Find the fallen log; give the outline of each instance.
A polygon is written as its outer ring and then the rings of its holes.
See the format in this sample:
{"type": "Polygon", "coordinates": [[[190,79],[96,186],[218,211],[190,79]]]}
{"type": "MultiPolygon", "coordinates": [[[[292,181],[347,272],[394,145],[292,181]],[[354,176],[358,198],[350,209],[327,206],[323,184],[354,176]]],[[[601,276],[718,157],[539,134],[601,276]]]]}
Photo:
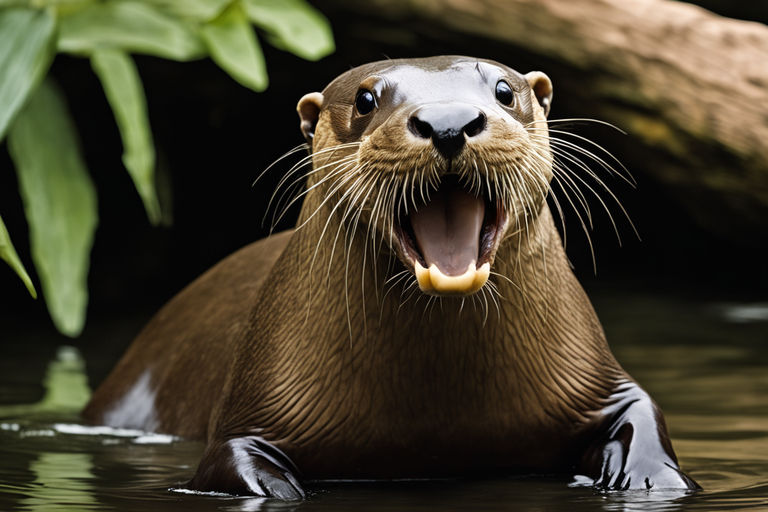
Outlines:
{"type": "Polygon", "coordinates": [[[664,0],[373,0],[364,3],[347,0],[333,0],[333,8],[404,23],[425,22],[442,29],[447,42],[456,32],[493,39],[568,67],[571,84],[555,84],[555,102],[560,101],[557,89],[589,104],[590,115],[617,124],[643,145],[631,158],[643,160],[635,166],[669,188],[690,209],[695,217],[710,229],[733,235],[736,224],[747,234],[756,227],[764,233],[768,232],[768,39],[768,27],[762,24],[725,18],[688,3],[664,0]]]}

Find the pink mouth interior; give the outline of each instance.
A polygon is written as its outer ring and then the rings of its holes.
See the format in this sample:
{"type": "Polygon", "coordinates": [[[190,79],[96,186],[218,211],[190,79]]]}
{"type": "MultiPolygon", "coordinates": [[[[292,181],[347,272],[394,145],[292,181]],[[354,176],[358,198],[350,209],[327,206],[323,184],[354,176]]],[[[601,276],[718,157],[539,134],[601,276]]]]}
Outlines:
{"type": "Polygon", "coordinates": [[[456,180],[445,180],[436,191],[431,191],[429,201],[410,214],[409,218],[418,249],[428,267],[435,264],[443,274],[450,276],[463,275],[470,264],[478,261],[481,237],[486,208],[484,199],[470,194],[460,186],[456,180]]]}

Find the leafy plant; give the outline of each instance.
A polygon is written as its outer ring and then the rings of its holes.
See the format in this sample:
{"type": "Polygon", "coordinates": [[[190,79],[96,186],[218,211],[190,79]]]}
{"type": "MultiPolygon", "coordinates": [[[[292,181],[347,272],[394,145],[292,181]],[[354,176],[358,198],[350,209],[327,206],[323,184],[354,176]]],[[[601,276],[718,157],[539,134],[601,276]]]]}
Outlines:
{"type": "MultiPolygon", "coordinates": [[[[209,57],[241,85],[260,92],[268,86],[266,67],[256,32],[272,45],[310,60],[317,60],[335,50],[328,20],[302,0],[0,0],[0,143],[7,135],[9,152],[14,163],[30,232],[31,254],[51,317],[61,333],[76,337],[83,328],[88,297],[86,282],[93,236],[98,222],[96,193],[80,151],[79,138],[62,93],[47,73],[57,53],[65,53],[89,59],[110,104],[123,144],[122,162],[132,179],[151,223],[158,224],[162,214],[155,187],[155,153],[143,87],[131,54],[145,54],[181,62],[209,57]]],[[[0,216],[0,257],[16,272],[34,298],[37,292],[15,249],[0,216]]]]}

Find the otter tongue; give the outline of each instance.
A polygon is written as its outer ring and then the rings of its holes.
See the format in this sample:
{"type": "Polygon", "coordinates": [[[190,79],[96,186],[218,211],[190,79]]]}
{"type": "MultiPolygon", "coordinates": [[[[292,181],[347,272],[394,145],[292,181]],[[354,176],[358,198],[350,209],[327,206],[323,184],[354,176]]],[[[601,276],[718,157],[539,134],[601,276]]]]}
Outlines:
{"type": "Polygon", "coordinates": [[[484,199],[473,196],[461,188],[457,183],[444,181],[436,192],[430,193],[430,201],[410,215],[411,225],[420,251],[429,268],[435,264],[445,276],[459,276],[465,274],[471,264],[476,264],[478,256],[480,234],[485,212],[484,199]]]}

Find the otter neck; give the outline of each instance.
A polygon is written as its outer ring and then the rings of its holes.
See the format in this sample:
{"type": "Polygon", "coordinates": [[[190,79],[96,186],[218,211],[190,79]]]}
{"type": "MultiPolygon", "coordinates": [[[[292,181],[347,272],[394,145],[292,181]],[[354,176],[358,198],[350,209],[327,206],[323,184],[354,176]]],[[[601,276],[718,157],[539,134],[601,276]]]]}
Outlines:
{"type": "Polygon", "coordinates": [[[387,247],[374,254],[366,240],[369,236],[360,223],[351,240],[346,239],[348,226],[342,223],[341,208],[334,209],[331,201],[323,205],[319,194],[308,196],[299,221],[308,223],[296,233],[299,250],[302,254],[316,253],[313,274],[304,280],[310,284],[312,298],[306,326],[321,325],[324,330],[337,329],[336,335],[323,337],[337,349],[349,351],[362,361],[374,350],[378,364],[397,364],[405,371],[412,367],[414,374],[422,370],[421,364],[458,364],[451,357],[462,360],[461,365],[477,361],[479,366],[487,367],[487,358],[496,358],[505,365],[504,371],[525,372],[557,381],[556,386],[568,387],[566,380],[580,374],[607,387],[605,366],[619,369],[607,348],[601,326],[583,291],[570,270],[548,207],[543,204],[539,214],[512,232],[497,253],[493,271],[506,277],[491,276],[498,293],[487,290],[465,299],[428,297],[421,294],[410,275],[394,285],[384,283],[404,268],[398,259],[387,255],[387,247]],[[595,367],[594,373],[586,366],[573,371],[574,355],[585,352],[595,367]],[[574,338],[573,332],[588,332],[588,337],[574,338]]]}
{"type": "MultiPolygon", "coordinates": [[[[483,424],[503,438],[514,428],[524,433],[586,425],[593,419],[590,411],[598,411],[623,373],[609,351],[596,317],[583,291],[571,273],[548,209],[544,207],[537,219],[529,219],[528,235],[504,241],[493,267],[516,284],[491,275],[504,299],[487,308],[453,299],[435,303],[425,310],[426,296],[417,301],[418,287],[409,301],[402,303],[403,285],[397,285],[382,299],[384,276],[403,265],[393,256],[390,262],[383,248],[380,255],[370,254],[361,224],[350,243],[344,244],[345,228],[340,212],[318,195],[308,194],[298,229],[269,275],[273,287],[283,291],[258,301],[252,316],[260,320],[243,333],[249,338],[273,340],[254,351],[253,344],[243,343],[228,381],[231,398],[221,406],[233,413],[226,424],[215,425],[221,432],[257,432],[269,439],[273,431],[282,433],[278,446],[314,446],[313,431],[353,432],[362,439],[375,438],[378,425],[390,425],[394,434],[428,440],[446,424],[483,424]],[[282,314],[298,304],[307,304],[286,322],[282,314]],[[271,361],[254,375],[255,361],[271,361]]],[[[447,436],[445,443],[460,442],[447,436]]]]}

